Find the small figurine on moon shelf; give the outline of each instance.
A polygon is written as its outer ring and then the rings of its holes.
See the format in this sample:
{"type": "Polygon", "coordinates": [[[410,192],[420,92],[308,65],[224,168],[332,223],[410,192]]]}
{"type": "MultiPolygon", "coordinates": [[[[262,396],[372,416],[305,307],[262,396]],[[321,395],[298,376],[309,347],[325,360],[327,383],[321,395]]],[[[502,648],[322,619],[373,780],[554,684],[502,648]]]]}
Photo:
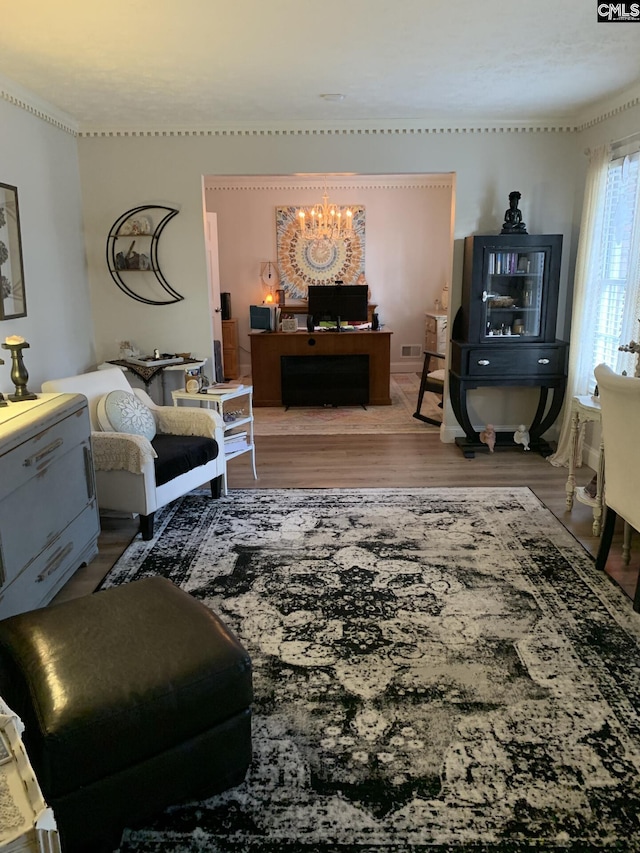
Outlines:
{"type": "Polygon", "coordinates": [[[525,451],[530,450],[529,441],[530,443],[530,438],[529,433],[524,424],[520,424],[517,429],[514,433],[514,442],[517,444],[522,444],[525,451]]]}
{"type": "Polygon", "coordinates": [[[481,442],[486,444],[489,448],[490,452],[494,452],[494,448],[496,439],[496,435],[494,427],[492,424],[487,424],[484,430],[480,433],[479,437],[481,442]]]}

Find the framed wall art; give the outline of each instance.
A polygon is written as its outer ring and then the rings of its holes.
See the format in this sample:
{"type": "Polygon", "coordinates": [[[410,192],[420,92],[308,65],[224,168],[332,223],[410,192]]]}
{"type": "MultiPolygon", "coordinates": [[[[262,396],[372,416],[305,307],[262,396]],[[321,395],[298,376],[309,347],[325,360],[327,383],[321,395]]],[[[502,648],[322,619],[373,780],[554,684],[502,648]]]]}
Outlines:
{"type": "Polygon", "coordinates": [[[20,226],[17,188],[0,182],[0,320],[11,319],[23,317],[27,315],[20,226]]]}
{"type": "Polygon", "coordinates": [[[329,284],[339,280],[346,284],[355,284],[359,275],[364,274],[365,258],[365,208],[361,205],[351,206],[354,212],[352,230],[348,237],[334,240],[330,239],[308,240],[301,236],[297,218],[298,207],[276,207],[277,260],[281,286],[284,290],[287,301],[307,299],[307,286],[329,284]]]}

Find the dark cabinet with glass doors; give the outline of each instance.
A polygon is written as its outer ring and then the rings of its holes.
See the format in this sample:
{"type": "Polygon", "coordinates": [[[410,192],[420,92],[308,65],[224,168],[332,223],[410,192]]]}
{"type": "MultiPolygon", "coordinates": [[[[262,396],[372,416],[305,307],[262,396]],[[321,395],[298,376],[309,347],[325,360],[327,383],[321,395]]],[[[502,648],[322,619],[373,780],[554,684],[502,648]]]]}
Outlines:
{"type": "MultiPolygon", "coordinates": [[[[531,448],[547,455],[551,450],[541,435],[553,424],[561,408],[566,384],[568,343],[556,339],[556,324],[562,244],[562,235],[500,235],[496,236],[472,236],[465,239],[462,303],[454,322],[450,371],[450,393],[453,410],[466,436],[455,440],[467,457],[473,457],[476,450],[488,450],[468,417],[466,396],[468,390],[486,386],[527,386],[540,388],[539,406],[529,428],[531,448]]],[[[513,432],[497,433],[496,448],[506,447],[523,448],[513,442],[513,432]]]]}

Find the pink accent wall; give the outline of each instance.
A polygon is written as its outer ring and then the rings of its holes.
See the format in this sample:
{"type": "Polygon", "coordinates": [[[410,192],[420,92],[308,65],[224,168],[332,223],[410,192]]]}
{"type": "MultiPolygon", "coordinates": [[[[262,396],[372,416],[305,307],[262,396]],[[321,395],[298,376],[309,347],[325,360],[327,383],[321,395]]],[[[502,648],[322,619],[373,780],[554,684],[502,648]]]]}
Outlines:
{"type": "MultiPolygon", "coordinates": [[[[366,212],[365,275],[382,323],[393,330],[391,360],[394,372],[421,369],[422,354],[416,359],[400,358],[402,345],[424,345],[424,312],[434,310],[445,283],[451,280],[452,251],[452,213],[454,182],[453,175],[416,176],[366,176],[326,179],[329,200],[341,205],[363,204],[366,212]]],[[[307,206],[321,201],[324,178],[254,178],[206,177],[205,182],[206,210],[217,213],[220,280],[220,290],[230,292],[233,312],[239,322],[241,361],[248,369],[249,305],[263,302],[265,292],[260,280],[260,262],[277,260],[275,211],[277,206],[307,206]]]]}

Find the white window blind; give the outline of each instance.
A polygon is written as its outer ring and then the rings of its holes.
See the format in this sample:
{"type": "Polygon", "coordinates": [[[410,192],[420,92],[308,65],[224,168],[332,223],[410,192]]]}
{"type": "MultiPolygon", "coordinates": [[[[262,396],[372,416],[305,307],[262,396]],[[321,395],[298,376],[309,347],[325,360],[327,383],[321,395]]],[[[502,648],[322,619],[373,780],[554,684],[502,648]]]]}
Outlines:
{"type": "Polygon", "coordinates": [[[602,237],[597,266],[597,274],[592,281],[599,293],[593,352],[593,367],[604,362],[617,371],[624,369],[633,374],[635,357],[618,351],[618,346],[640,338],[637,309],[640,286],[639,278],[640,206],[638,202],[640,185],[640,152],[611,161],[608,171],[605,200],[603,212],[602,237]]]}

